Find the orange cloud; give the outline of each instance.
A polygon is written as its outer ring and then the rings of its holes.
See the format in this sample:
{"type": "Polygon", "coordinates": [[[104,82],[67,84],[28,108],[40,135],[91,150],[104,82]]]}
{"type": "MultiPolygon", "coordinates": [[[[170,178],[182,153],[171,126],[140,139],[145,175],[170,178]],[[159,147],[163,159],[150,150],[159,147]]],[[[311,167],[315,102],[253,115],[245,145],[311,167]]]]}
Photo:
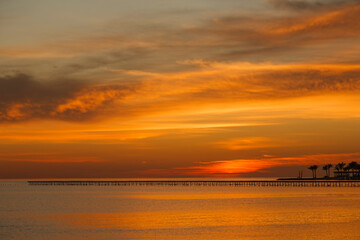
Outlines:
{"type": "Polygon", "coordinates": [[[65,103],[59,105],[53,114],[61,114],[68,111],[73,112],[77,112],[84,113],[92,111],[113,101],[121,97],[122,91],[115,88],[96,89],[96,87],[91,89],[86,89],[78,93],[74,97],[70,99],[65,103]]]}
{"type": "Polygon", "coordinates": [[[322,34],[327,33],[327,37],[332,36],[348,36],[354,35],[358,37],[359,33],[355,31],[346,31],[346,29],[356,27],[356,25],[360,26],[359,23],[360,17],[360,5],[352,5],[343,9],[332,11],[328,13],[318,16],[311,18],[302,20],[298,23],[295,23],[289,26],[283,27],[278,28],[273,30],[270,34],[281,35],[289,35],[309,33],[311,32],[314,34],[322,34]]]}
{"type": "Polygon", "coordinates": [[[6,111],[5,116],[8,120],[18,119],[22,119],[22,118],[26,117],[26,113],[22,110],[27,107],[28,107],[28,104],[17,103],[9,105],[6,111]]]}
{"type": "MultiPolygon", "coordinates": [[[[261,63],[256,64],[237,62],[224,63],[216,62],[187,62],[187,64],[201,64],[200,68],[195,71],[188,71],[172,73],[155,73],[111,70],[114,75],[136,77],[133,83],[122,83],[94,84],[83,82],[65,82],[61,83],[57,82],[44,84],[36,81],[25,75],[0,77],[0,121],[7,122],[29,120],[36,118],[49,119],[57,119],[69,121],[87,121],[117,117],[130,118],[163,114],[170,116],[175,113],[194,113],[198,114],[205,109],[212,109],[220,112],[230,108],[249,110],[254,109],[254,104],[263,109],[268,104],[285,99],[291,99],[315,96],[325,96],[343,101],[334,94],[352,96],[356,96],[360,90],[359,65],[355,64],[282,64],[261,63]]],[[[291,106],[290,101],[283,103],[291,106]]],[[[352,111],[352,115],[356,115],[356,111],[352,111]]]]}
{"type": "Polygon", "coordinates": [[[214,144],[218,147],[223,148],[230,150],[240,150],[244,149],[263,148],[276,147],[281,145],[279,145],[273,142],[275,141],[268,138],[262,137],[252,137],[248,138],[237,138],[224,141],[219,141],[214,144]]]}

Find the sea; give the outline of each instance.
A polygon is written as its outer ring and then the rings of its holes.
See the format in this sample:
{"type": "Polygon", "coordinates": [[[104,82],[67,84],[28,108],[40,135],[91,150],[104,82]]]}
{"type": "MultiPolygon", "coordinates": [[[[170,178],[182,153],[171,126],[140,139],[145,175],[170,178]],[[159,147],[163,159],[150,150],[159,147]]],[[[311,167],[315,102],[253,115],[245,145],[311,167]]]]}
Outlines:
{"type": "Polygon", "coordinates": [[[261,187],[229,186],[33,186],[28,184],[26,180],[1,180],[0,185],[0,240],[45,239],[53,240],[82,239],[131,239],[142,240],[157,239],[161,240],[194,239],[214,240],[247,239],[272,239],[276,240],[317,239],[331,240],[346,239],[360,239],[360,187],[283,187],[265,186],[261,187]]]}

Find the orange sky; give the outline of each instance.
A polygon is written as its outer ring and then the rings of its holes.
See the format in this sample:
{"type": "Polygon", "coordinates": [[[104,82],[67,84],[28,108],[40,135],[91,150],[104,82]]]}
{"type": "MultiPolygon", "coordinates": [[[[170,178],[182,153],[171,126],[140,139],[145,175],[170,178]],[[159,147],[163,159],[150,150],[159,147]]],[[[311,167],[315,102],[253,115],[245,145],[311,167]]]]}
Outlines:
{"type": "Polygon", "coordinates": [[[37,0],[33,1],[2,2],[0,9],[0,130],[0,178],[119,177],[261,177],[296,176],[300,169],[310,177],[311,171],[305,170],[308,165],[360,161],[360,32],[360,5],[358,1],[267,0],[216,2],[203,0],[162,2],[149,5],[135,1],[95,1],[75,0],[70,3],[37,0]]]}

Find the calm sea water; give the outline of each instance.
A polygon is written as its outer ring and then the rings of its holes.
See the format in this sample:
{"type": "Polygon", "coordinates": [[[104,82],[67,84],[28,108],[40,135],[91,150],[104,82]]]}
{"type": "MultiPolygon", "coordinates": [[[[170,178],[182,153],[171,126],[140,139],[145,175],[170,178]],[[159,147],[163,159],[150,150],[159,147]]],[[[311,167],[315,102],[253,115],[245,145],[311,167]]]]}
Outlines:
{"type": "Polygon", "coordinates": [[[360,188],[324,188],[274,187],[190,186],[30,186],[24,181],[0,181],[0,239],[147,239],[270,239],[360,239],[360,188]]]}

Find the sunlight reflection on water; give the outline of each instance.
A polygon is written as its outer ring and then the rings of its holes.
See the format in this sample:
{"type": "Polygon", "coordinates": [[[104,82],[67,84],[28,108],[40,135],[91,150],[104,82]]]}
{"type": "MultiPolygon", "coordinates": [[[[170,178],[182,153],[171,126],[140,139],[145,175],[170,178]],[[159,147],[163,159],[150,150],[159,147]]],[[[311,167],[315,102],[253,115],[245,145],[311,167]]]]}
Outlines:
{"type": "Polygon", "coordinates": [[[0,239],[7,239],[196,239],[360,239],[360,190],[355,188],[246,187],[217,186],[213,187],[205,186],[52,186],[28,186],[25,181],[2,182],[0,186],[0,239]]]}

